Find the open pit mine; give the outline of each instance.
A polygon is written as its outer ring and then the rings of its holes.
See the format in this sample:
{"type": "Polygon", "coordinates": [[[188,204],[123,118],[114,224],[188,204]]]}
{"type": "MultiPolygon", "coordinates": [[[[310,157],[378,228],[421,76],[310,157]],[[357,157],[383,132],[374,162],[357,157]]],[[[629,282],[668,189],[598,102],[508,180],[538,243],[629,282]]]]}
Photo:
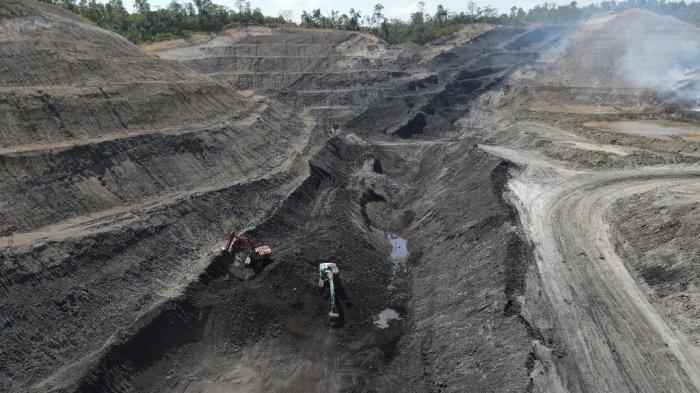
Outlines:
{"type": "Polygon", "coordinates": [[[340,30],[245,26],[137,47],[124,38],[63,9],[33,0],[0,1],[0,392],[698,392],[700,388],[700,71],[700,28],[676,19],[636,8],[565,25],[514,26],[474,24],[429,45],[390,45],[368,34],[340,30]]]}

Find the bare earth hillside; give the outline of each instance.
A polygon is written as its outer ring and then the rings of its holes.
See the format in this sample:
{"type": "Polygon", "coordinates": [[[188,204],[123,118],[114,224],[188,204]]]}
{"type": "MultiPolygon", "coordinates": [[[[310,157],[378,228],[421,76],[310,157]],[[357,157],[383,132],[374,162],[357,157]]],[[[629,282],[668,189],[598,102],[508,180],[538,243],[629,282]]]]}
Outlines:
{"type": "Polygon", "coordinates": [[[430,46],[390,45],[362,33],[300,28],[240,27],[139,47],[60,8],[31,0],[10,0],[0,3],[0,307],[0,392],[697,392],[700,388],[698,265],[700,187],[699,28],[640,9],[606,15],[571,26],[522,27],[473,25],[430,46]],[[275,251],[271,263],[259,269],[244,269],[238,256],[218,254],[230,230],[242,232],[275,251]],[[324,261],[338,264],[340,325],[330,326],[328,292],[317,288],[318,265],[324,261]],[[400,254],[405,237],[409,255],[400,254]]]}

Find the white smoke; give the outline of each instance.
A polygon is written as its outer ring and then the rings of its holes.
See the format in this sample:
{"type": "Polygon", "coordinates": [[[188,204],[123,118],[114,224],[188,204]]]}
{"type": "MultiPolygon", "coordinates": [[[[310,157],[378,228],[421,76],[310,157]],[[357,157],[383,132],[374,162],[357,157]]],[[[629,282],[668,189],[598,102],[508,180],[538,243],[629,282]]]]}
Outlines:
{"type": "Polygon", "coordinates": [[[652,90],[662,94],[676,97],[692,107],[700,107],[700,33],[696,30],[683,30],[679,29],[677,33],[654,34],[639,38],[629,35],[619,69],[619,76],[627,80],[635,87],[652,90]]]}

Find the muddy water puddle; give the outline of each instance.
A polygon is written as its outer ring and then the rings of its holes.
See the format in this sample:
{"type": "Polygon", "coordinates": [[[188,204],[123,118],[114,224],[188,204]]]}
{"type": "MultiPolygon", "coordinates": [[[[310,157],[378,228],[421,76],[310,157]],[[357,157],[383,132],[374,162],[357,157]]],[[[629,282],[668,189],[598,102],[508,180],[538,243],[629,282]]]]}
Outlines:
{"type": "Polygon", "coordinates": [[[375,326],[381,329],[385,329],[389,327],[389,322],[393,320],[402,320],[398,312],[390,308],[387,308],[378,314],[374,321],[375,326]]]}
{"type": "Polygon", "coordinates": [[[396,233],[387,233],[387,239],[391,247],[390,258],[392,265],[392,275],[393,277],[388,289],[392,296],[393,300],[386,308],[375,316],[373,321],[375,326],[380,329],[386,329],[392,327],[399,327],[395,323],[399,323],[402,319],[398,310],[402,310],[405,305],[405,301],[408,296],[408,277],[409,273],[408,268],[408,261],[411,254],[405,237],[396,233]],[[394,324],[390,321],[396,321],[394,324]]]}
{"type": "Polygon", "coordinates": [[[408,272],[408,260],[410,256],[410,251],[406,239],[402,235],[394,233],[388,233],[387,236],[391,249],[390,258],[392,262],[392,270],[393,278],[391,283],[387,289],[394,294],[401,293],[405,293],[407,288],[408,272]]]}
{"type": "Polygon", "coordinates": [[[390,256],[393,263],[395,269],[400,268],[405,268],[407,262],[410,255],[406,239],[400,235],[396,234],[390,234],[388,235],[392,250],[390,256]]]}
{"type": "Polygon", "coordinates": [[[685,139],[700,140],[700,127],[693,124],[679,122],[665,121],[616,121],[612,122],[590,122],[584,123],[585,126],[599,129],[603,131],[645,136],[666,138],[671,137],[681,137],[685,139]]]}

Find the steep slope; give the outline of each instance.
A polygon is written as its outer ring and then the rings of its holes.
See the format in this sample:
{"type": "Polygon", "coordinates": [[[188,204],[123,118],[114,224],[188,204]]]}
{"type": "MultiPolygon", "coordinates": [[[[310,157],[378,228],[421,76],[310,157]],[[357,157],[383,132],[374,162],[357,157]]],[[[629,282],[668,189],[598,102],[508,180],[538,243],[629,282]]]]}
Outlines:
{"type": "Polygon", "coordinates": [[[100,351],[112,334],[173,294],[201,268],[200,261],[234,223],[241,229],[258,222],[307,176],[304,157],[313,153],[316,128],[312,119],[260,96],[242,95],[229,84],[215,81],[182,65],[150,58],[122,38],[57,8],[34,1],[8,1],[0,4],[1,72],[0,198],[3,207],[0,227],[2,307],[3,328],[0,337],[4,361],[0,378],[1,389],[23,390],[57,370],[100,351]]]}

